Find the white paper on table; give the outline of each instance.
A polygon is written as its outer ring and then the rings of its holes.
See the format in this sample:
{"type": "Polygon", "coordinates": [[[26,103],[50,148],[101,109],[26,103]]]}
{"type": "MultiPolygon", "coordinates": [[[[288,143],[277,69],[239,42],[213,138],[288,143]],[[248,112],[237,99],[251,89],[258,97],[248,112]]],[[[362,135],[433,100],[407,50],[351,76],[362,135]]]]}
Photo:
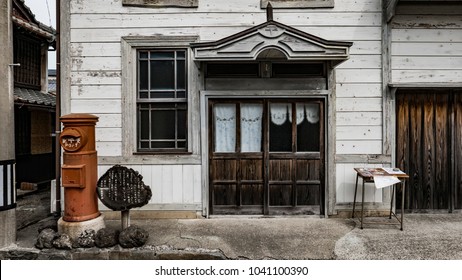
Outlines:
{"type": "Polygon", "coordinates": [[[391,175],[403,175],[406,174],[402,171],[398,169],[396,171],[395,168],[387,168],[383,167],[382,169],[386,172],[391,175]]]}
{"type": "Polygon", "coordinates": [[[377,176],[373,176],[376,188],[382,188],[390,186],[397,183],[401,182],[397,177],[393,176],[385,176],[375,175],[377,176]]]}

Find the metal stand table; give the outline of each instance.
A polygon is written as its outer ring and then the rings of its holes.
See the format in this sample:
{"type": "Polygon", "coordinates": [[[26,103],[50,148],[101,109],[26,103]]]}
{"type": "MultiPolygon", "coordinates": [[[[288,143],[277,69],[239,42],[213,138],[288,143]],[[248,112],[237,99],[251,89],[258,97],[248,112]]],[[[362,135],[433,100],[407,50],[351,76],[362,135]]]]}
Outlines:
{"type": "Polygon", "coordinates": [[[353,209],[352,218],[356,217],[355,216],[355,211],[357,191],[359,178],[360,176],[362,179],[362,190],[361,213],[361,217],[357,219],[359,219],[361,224],[359,228],[363,229],[363,224],[398,224],[402,227],[399,229],[403,230],[404,214],[405,192],[405,181],[410,177],[406,174],[391,174],[387,173],[384,169],[378,168],[354,168],[357,174],[356,179],[355,191],[354,196],[353,209]],[[395,217],[398,223],[394,223],[368,222],[364,222],[364,205],[365,183],[374,183],[373,175],[390,176],[395,176],[401,181],[400,185],[402,189],[401,214],[399,218],[393,210],[393,206],[394,196],[396,190],[395,187],[397,184],[393,185],[389,218],[395,217]]]}

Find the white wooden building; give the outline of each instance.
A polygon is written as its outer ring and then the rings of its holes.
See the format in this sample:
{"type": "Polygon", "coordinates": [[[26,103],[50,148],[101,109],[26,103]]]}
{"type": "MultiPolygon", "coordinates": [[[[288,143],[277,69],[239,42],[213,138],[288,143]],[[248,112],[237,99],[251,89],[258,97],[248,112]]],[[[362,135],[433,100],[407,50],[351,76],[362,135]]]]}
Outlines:
{"type": "MultiPolygon", "coordinates": [[[[139,171],[153,191],[151,202],[140,210],[140,215],[189,217],[223,214],[309,214],[334,215],[352,210],[355,179],[354,167],[371,166],[398,166],[411,175],[406,207],[411,210],[425,209],[451,211],[462,208],[462,158],[461,149],[462,100],[458,94],[462,85],[462,1],[324,0],[271,1],[272,9],[267,9],[268,0],[173,0],[167,1],[131,0],[61,1],[62,113],[90,113],[100,117],[96,129],[99,175],[117,163],[139,171]]],[[[384,210],[389,208],[390,190],[367,188],[365,200],[369,210],[384,210]]]]}

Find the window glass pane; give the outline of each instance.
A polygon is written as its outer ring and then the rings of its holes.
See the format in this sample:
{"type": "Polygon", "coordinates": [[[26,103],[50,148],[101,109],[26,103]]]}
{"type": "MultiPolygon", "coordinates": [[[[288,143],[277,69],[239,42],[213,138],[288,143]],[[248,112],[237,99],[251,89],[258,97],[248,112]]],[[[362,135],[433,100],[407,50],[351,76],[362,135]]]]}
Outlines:
{"type": "Polygon", "coordinates": [[[148,91],[140,91],[139,93],[139,97],[140,99],[144,99],[149,98],[148,91]]]}
{"type": "Polygon", "coordinates": [[[149,143],[150,142],[144,141],[142,142],[141,142],[140,146],[142,147],[140,148],[146,149],[150,148],[149,143]]]}
{"type": "Polygon", "coordinates": [[[185,85],[185,77],[186,73],[185,68],[185,61],[180,61],[182,60],[178,61],[177,62],[177,89],[181,90],[182,88],[183,90],[186,88],[185,85]]]}
{"type": "Polygon", "coordinates": [[[297,149],[298,151],[315,152],[320,152],[320,123],[319,108],[319,104],[311,103],[306,103],[304,104],[297,104],[297,149]]]}
{"type": "Polygon", "coordinates": [[[186,141],[178,141],[177,144],[177,148],[186,148],[186,141]]]}
{"type": "Polygon", "coordinates": [[[186,55],[186,52],[184,51],[177,51],[177,58],[180,59],[185,59],[186,55]]]}
{"type": "Polygon", "coordinates": [[[262,142],[262,122],[263,106],[260,104],[242,104],[241,107],[241,152],[261,152],[262,142]]]}
{"type": "Polygon", "coordinates": [[[148,85],[149,79],[148,62],[146,61],[139,61],[139,89],[142,90],[147,90],[149,86],[148,85]]]}
{"type": "Polygon", "coordinates": [[[147,59],[148,57],[148,52],[146,51],[139,51],[139,58],[142,59],[147,59]]]}
{"type": "Polygon", "coordinates": [[[151,61],[151,89],[174,89],[174,81],[175,83],[174,74],[174,61],[151,61]]]}
{"type": "Polygon", "coordinates": [[[186,98],[187,96],[186,97],[186,92],[184,91],[177,91],[177,96],[175,97],[180,98],[186,98]]]}
{"type": "Polygon", "coordinates": [[[164,51],[151,51],[150,56],[151,59],[174,59],[174,52],[172,51],[162,52],[164,51]]]}
{"type": "Polygon", "coordinates": [[[234,152],[236,144],[236,109],[235,104],[216,104],[214,107],[214,152],[234,152]]]}
{"type": "Polygon", "coordinates": [[[149,139],[149,116],[149,111],[147,110],[141,110],[140,113],[140,120],[139,118],[140,125],[139,123],[140,129],[140,139],[142,140],[149,139]]]}
{"type": "Polygon", "coordinates": [[[151,148],[157,149],[164,148],[175,148],[175,142],[171,141],[154,141],[156,142],[151,142],[151,148]]]}
{"type": "Polygon", "coordinates": [[[291,111],[291,103],[275,103],[270,105],[270,118],[271,116],[269,131],[270,135],[269,139],[270,143],[270,151],[280,152],[287,151],[292,151],[292,127],[291,120],[292,116],[291,111]]]}
{"type": "Polygon", "coordinates": [[[186,135],[187,121],[186,123],[187,118],[187,114],[186,110],[178,110],[177,113],[178,118],[177,123],[177,139],[186,139],[186,135]]]}
{"type": "Polygon", "coordinates": [[[150,98],[173,98],[175,97],[174,94],[176,92],[172,91],[151,91],[150,94],[150,98]]]}
{"type": "Polygon", "coordinates": [[[152,110],[151,113],[151,139],[175,139],[175,110],[152,110]]]}
{"type": "Polygon", "coordinates": [[[273,77],[290,77],[311,76],[323,76],[324,70],[324,65],[321,63],[272,63],[272,69],[273,77]]]}
{"type": "Polygon", "coordinates": [[[259,77],[259,63],[208,63],[207,66],[207,77],[259,77]]]}

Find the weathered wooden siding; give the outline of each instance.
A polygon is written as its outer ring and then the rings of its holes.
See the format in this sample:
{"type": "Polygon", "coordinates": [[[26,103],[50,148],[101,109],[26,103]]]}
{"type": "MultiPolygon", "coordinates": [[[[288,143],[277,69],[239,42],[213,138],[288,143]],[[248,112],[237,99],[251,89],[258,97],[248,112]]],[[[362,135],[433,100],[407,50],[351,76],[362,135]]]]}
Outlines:
{"type": "Polygon", "coordinates": [[[395,17],[392,22],[391,79],[392,84],[444,83],[449,84],[462,83],[462,3],[450,2],[448,3],[427,3],[419,5],[410,3],[398,4],[395,17]]]}
{"type": "MultiPolygon", "coordinates": [[[[198,35],[201,41],[212,41],[231,35],[266,21],[266,12],[260,8],[260,0],[236,0],[232,1],[200,0],[198,8],[190,9],[168,8],[151,9],[132,7],[122,7],[122,0],[102,0],[98,1],[80,0],[70,2],[70,23],[69,48],[72,64],[69,69],[70,85],[65,91],[70,92],[70,100],[66,100],[71,112],[82,112],[95,114],[100,117],[96,131],[98,155],[105,158],[114,157],[123,158],[122,137],[122,61],[121,37],[128,36],[176,35],[198,35]]],[[[351,58],[337,67],[335,77],[336,88],[330,106],[336,106],[335,121],[336,125],[335,138],[336,154],[349,155],[382,154],[382,125],[381,20],[381,1],[373,0],[343,0],[335,2],[335,8],[317,9],[274,9],[274,20],[326,39],[352,41],[351,58]]],[[[200,193],[201,189],[200,178],[192,185],[195,199],[185,198],[185,187],[180,187],[160,171],[164,169],[175,172],[179,169],[192,168],[196,177],[200,174],[200,166],[178,165],[163,166],[159,165],[138,165],[138,170],[157,188],[153,193],[162,194],[160,198],[154,194],[152,205],[195,203],[201,202],[200,193]]],[[[352,201],[344,186],[352,183],[350,176],[337,179],[336,187],[341,195],[337,201],[352,201]]],[[[183,177],[174,177],[187,182],[189,173],[182,173],[183,177]]],[[[199,142],[199,133],[192,138],[199,142]]]]}

